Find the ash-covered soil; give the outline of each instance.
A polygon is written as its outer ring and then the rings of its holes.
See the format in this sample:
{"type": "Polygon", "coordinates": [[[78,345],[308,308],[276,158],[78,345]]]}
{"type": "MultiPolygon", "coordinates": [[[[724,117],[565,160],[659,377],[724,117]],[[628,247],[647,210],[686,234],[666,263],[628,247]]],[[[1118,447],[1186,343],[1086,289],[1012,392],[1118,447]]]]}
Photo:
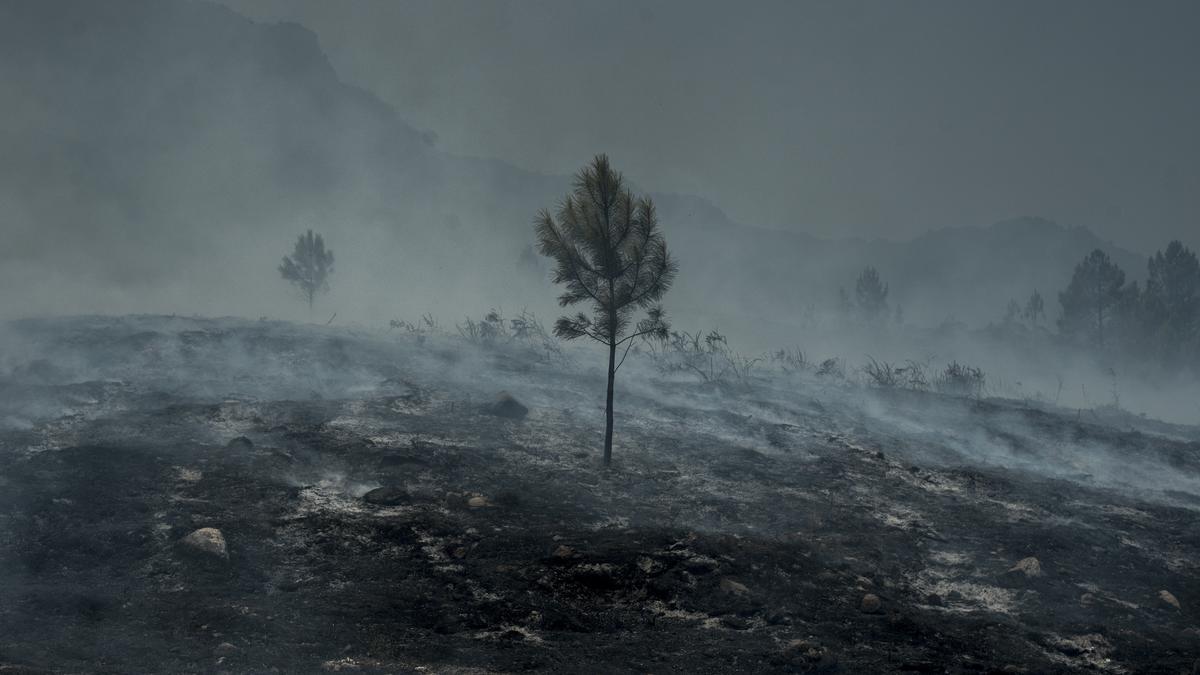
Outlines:
{"type": "Polygon", "coordinates": [[[761,378],[745,386],[711,386],[657,377],[647,362],[632,357],[618,377],[616,462],[608,471],[597,462],[603,422],[603,373],[584,351],[571,364],[547,363],[517,346],[476,347],[445,335],[419,339],[379,331],[234,320],[128,317],[24,321],[0,328],[0,673],[83,672],[661,672],[1190,673],[1200,671],[1200,442],[1189,428],[1165,433],[1097,425],[1085,415],[1028,409],[1017,404],[869,390],[813,377],[761,378]],[[493,407],[502,390],[528,408],[493,407]]]}

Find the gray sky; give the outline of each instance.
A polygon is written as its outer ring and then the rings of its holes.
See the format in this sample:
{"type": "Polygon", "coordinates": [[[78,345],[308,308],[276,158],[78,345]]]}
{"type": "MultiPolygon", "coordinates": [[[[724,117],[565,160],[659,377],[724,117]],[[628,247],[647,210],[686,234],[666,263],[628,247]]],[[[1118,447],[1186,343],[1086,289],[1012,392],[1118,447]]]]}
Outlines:
{"type": "Polygon", "coordinates": [[[1200,2],[801,2],[713,3],[690,0],[649,2],[313,0],[222,0],[253,19],[298,21],[315,31],[341,75],[387,99],[410,123],[438,134],[440,147],[456,153],[503,158],[530,169],[571,173],[596,152],[606,151],[629,176],[645,187],[706,195],[742,222],[842,235],[907,237],[937,226],[982,224],[1025,213],[1083,226],[1141,252],[1160,248],[1169,237],[1200,244],[1200,2]]]}

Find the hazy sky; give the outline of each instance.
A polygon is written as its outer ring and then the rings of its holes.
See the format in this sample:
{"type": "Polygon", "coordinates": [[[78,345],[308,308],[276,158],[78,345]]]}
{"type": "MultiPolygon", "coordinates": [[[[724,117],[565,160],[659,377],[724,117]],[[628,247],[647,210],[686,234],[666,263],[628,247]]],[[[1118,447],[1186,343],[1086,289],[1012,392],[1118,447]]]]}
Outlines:
{"type": "Polygon", "coordinates": [[[524,167],[554,173],[572,173],[595,152],[606,151],[629,176],[648,188],[704,194],[742,222],[835,234],[906,237],[937,226],[981,224],[1028,213],[1090,228],[1133,249],[1150,252],[1172,237],[1200,244],[1200,3],[1064,1],[1026,2],[650,2],[314,0],[223,0],[252,19],[298,21],[314,30],[343,78],[377,92],[415,126],[436,132],[441,147],[455,153],[504,158],[524,167]]]}

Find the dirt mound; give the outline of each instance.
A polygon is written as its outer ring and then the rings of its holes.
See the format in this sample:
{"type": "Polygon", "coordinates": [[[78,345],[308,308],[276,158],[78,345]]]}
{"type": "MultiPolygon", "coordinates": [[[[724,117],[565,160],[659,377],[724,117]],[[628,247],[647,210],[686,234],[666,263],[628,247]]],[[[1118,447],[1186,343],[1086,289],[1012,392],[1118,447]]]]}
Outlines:
{"type": "Polygon", "coordinates": [[[508,392],[501,392],[496,398],[486,409],[489,414],[500,417],[517,420],[524,419],[530,410],[508,392]]]}

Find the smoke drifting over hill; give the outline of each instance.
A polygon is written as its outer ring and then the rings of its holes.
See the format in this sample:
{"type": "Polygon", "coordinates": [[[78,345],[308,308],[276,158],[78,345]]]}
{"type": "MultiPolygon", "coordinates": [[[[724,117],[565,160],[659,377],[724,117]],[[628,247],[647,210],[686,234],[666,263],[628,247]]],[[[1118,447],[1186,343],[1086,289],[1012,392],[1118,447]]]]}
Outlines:
{"type": "MultiPolygon", "coordinates": [[[[297,232],[316,228],[339,255],[332,291],[316,308],[322,318],[379,323],[432,311],[447,323],[494,308],[554,313],[545,264],[530,250],[533,213],[556,204],[569,186],[568,176],[536,173],[504,162],[452,154],[443,149],[438,128],[419,129],[361,83],[379,83],[379,72],[346,37],[365,17],[413,11],[414,21],[434,26],[464,8],[423,6],[387,9],[368,3],[353,3],[340,24],[320,5],[251,3],[243,7],[257,22],[210,2],[129,0],[95,3],[62,1],[0,4],[5,59],[0,64],[0,97],[9,113],[3,134],[3,214],[7,237],[0,274],[0,313],[8,317],[85,312],[161,312],[309,318],[301,305],[289,303],[274,268],[297,232]],[[296,23],[275,23],[271,17],[312,18],[357,80],[352,85],[324,52],[324,35],[296,23]]],[[[1031,216],[981,227],[937,229],[912,239],[819,237],[803,234],[803,220],[787,231],[739,225],[705,196],[655,192],[679,185],[667,175],[631,174],[636,186],[654,196],[667,237],[684,270],[668,305],[678,325],[693,330],[721,329],[748,353],[799,344],[808,350],[849,358],[971,360],[1020,383],[1039,378],[1036,391],[1049,397],[1050,381],[1066,380],[1067,401],[1094,405],[1110,369],[1127,381],[1139,367],[1106,361],[1050,368],[1020,368],[1025,357],[990,359],[990,351],[965,347],[980,340],[930,335],[937,327],[960,326],[976,331],[1003,318],[1005,304],[1040,291],[1048,301],[1045,326],[1051,328],[1059,310],[1055,295],[1066,286],[1076,261],[1100,247],[1134,280],[1145,278],[1146,256],[1167,242],[1121,235],[1129,251],[1087,231],[1031,216]],[[892,328],[848,329],[839,299],[865,265],[878,269],[889,286],[892,328]]],[[[529,9],[498,4],[473,21],[519,22],[529,9]]],[[[1196,411],[1148,399],[1134,409],[1189,420],[1196,411]]],[[[710,20],[708,9],[678,13],[682,22],[710,20]]],[[[551,26],[576,20],[564,9],[547,15],[551,26]]],[[[613,120],[611,145],[621,148],[622,127],[613,120]]],[[[950,196],[935,190],[922,198],[935,202],[950,196]]],[[[648,22],[662,22],[660,10],[648,10],[648,22]]],[[[411,47],[417,55],[430,46],[417,39],[411,47]]]]}
{"type": "Polygon", "coordinates": [[[0,673],[101,672],[1195,672],[1200,659],[1200,241],[1197,4],[790,2],[786,3],[301,0],[0,0],[0,668],[0,673]]]}

